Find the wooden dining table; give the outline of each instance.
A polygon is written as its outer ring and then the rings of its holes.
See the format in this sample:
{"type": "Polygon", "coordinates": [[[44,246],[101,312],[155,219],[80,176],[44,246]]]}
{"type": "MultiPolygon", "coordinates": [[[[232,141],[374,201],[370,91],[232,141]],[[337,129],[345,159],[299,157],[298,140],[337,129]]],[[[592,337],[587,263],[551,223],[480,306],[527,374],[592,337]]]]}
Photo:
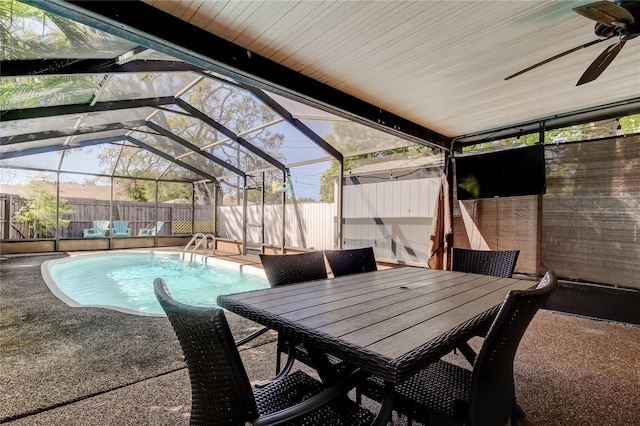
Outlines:
{"type": "MultiPolygon", "coordinates": [[[[509,290],[530,288],[536,285],[535,281],[412,267],[400,267],[371,272],[313,281],[235,294],[221,295],[216,299],[219,306],[275,330],[288,339],[302,343],[317,353],[331,354],[358,368],[381,377],[391,388],[401,382],[489,327],[509,290]]],[[[332,372],[321,368],[329,363],[319,362],[321,379],[327,380],[332,372]]]]}

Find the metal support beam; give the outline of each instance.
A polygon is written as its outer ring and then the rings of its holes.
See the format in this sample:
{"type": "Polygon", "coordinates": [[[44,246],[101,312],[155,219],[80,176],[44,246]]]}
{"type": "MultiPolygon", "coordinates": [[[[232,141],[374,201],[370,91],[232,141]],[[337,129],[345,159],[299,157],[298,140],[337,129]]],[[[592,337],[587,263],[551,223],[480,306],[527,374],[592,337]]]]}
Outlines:
{"type": "Polygon", "coordinates": [[[329,144],[301,121],[293,117],[290,112],[283,107],[269,96],[265,92],[261,90],[249,87],[244,87],[261,100],[280,115],[286,120],[300,131],[336,160],[341,161],[343,160],[343,156],[339,151],[329,144]]]}
{"type": "Polygon", "coordinates": [[[109,33],[208,70],[216,72],[257,88],[263,88],[349,119],[421,144],[432,145],[448,149],[451,143],[451,138],[413,122],[259,55],[233,43],[223,39],[141,1],[127,2],[43,0],[23,0],[23,2],[109,33]]]}
{"type": "Polygon", "coordinates": [[[343,211],[344,207],[344,161],[343,159],[339,161],[340,167],[338,177],[337,194],[333,194],[336,199],[336,210],[337,208],[336,217],[336,233],[337,245],[336,249],[343,249],[343,241],[344,225],[343,221],[344,213],[343,211]]]}
{"type": "Polygon", "coordinates": [[[19,143],[36,141],[56,138],[81,135],[117,130],[121,129],[128,130],[147,125],[144,120],[137,120],[128,122],[103,124],[99,125],[85,126],[76,129],[56,130],[25,134],[0,137],[0,145],[4,146],[19,143]]]}
{"type": "Polygon", "coordinates": [[[241,170],[225,162],[211,154],[200,150],[199,147],[178,136],[166,129],[150,121],[145,121],[147,126],[155,131],[168,138],[193,151],[197,155],[204,157],[214,162],[224,168],[231,171],[236,174],[244,177],[245,173],[241,170]]]}
{"type": "Polygon", "coordinates": [[[0,122],[49,117],[109,111],[137,108],[152,107],[156,108],[161,106],[174,104],[176,99],[172,96],[167,97],[149,98],[117,101],[97,102],[93,105],[87,104],[79,104],[32,108],[0,111],[0,122]]]}
{"type": "Polygon", "coordinates": [[[131,136],[126,136],[126,140],[159,156],[171,162],[195,173],[201,176],[214,182],[218,182],[215,177],[204,172],[190,165],[183,162],[183,161],[174,159],[173,157],[131,136]]]}
{"type": "Polygon", "coordinates": [[[41,147],[37,147],[14,151],[6,151],[0,154],[0,159],[6,159],[20,157],[30,155],[34,155],[61,150],[65,150],[74,148],[78,148],[108,143],[113,143],[126,140],[126,136],[113,136],[115,137],[100,138],[81,141],[72,141],[68,144],[58,144],[41,147]]]}
{"type": "Polygon", "coordinates": [[[247,202],[248,204],[247,193],[247,183],[246,176],[243,176],[242,179],[243,196],[242,213],[242,255],[246,256],[248,251],[247,243],[248,241],[247,230],[248,220],[247,216],[248,212],[247,202]]]}
{"type": "Polygon", "coordinates": [[[268,154],[236,134],[198,109],[181,99],[176,99],[176,105],[183,109],[194,117],[199,119],[217,130],[228,138],[236,142],[248,150],[280,170],[285,170],[286,168],[283,164],[268,154]]]}
{"type": "Polygon", "coordinates": [[[131,73],[158,72],[169,72],[190,71],[199,72],[200,68],[181,61],[144,61],[140,60],[128,62],[119,65],[116,60],[106,59],[30,59],[28,60],[5,60],[1,62],[0,71],[0,77],[15,77],[57,75],[92,74],[131,73]]]}
{"type": "Polygon", "coordinates": [[[464,146],[472,145],[534,133],[540,130],[540,123],[544,123],[546,132],[548,131],[570,126],[604,120],[617,118],[640,113],[640,97],[613,103],[591,108],[545,117],[506,127],[492,129],[481,132],[459,136],[454,138],[455,144],[455,148],[459,149],[464,146]]]}

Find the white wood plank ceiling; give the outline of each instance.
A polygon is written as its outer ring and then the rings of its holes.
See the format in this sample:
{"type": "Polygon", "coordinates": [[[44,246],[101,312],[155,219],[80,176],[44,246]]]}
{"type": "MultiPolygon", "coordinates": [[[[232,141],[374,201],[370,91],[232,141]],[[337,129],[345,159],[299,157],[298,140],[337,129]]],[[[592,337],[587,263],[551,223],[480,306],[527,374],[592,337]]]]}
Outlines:
{"type": "Polygon", "coordinates": [[[607,70],[596,81],[577,87],[576,83],[586,68],[612,40],[576,52],[508,81],[505,77],[528,66],[566,50],[596,39],[593,32],[594,22],[575,13],[570,9],[591,1],[256,1],[145,0],[150,4],[207,31],[326,84],[450,137],[459,136],[629,99],[640,97],[640,38],[629,41],[607,70]]]}

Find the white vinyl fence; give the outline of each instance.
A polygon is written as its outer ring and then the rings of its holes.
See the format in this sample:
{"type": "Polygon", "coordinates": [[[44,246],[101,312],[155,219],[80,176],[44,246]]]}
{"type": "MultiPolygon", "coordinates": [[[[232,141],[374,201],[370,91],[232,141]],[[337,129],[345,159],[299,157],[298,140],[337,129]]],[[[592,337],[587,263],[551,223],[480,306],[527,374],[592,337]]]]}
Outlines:
{"type": "MultiPolygon", "coordinates": [[[[298,203],[297,210],[293,204],[287,204],[284,209],[285,219],[285,246],[321,250],[334,248],[336,228],[335,224],[336,210],[335,204],[323,203],[298,203]]],[[[242,206],[223,206],[218,208],[218,234],[222,237],[242,240],[242,206]]],[[[264,244],[282,247],[283,209],[282,205],[264,205],[264,244]]],[[[263,231],[261,218],[263,209],[259,206],[247,206],[247,240],[256,244],[262,241],[261,235],[263,231]]]]}
{"type": "Polygon", "coordinates": [[[426,264],[428,257],[432,220],[440,182],[439,176],[425,178],[395,181],[386,181],[344,186],[343,229],[343,248],[351,248],[373,246],[377,258],[405,262],[409,264],[426,264]]]}
{"type": "MultiPolygon", "coordinates": [[[[342,248],[372,246],[378,259],[400,261],[412,264],[426,264],[428,255],[432,218],[440,182],[439,176],[425,178],[365,183],[344,186],[342,248]]],[[[337,248],[337,209],[335,203],[299,203],[297,209],[291,204],[285,205],[285,246],[320,250],[337,248]]],[[[253,243],[260,243],[264,225],[264,243],[278,247],[282,246],[283,209],[281,205],[265,205],[263,222],[261,218],[263,209],[259,206],[249,206],[247,213],[247,239],[253,243]]],[[[242,206],[223,206],[218,209],[218,236],[242,240],[242,206]]]]}

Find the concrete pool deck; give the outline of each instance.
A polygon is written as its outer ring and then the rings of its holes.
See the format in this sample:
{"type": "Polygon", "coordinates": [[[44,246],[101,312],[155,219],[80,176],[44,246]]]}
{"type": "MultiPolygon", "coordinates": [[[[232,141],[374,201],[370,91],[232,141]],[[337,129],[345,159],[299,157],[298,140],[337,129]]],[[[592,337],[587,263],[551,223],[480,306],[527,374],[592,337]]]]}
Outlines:
{"type": "MultiPolygon", "coordinates": [[[[62,253],[50,255],[4,256],[0,263],[0,423],[15,425],[140,425],[187,425],[190,404],[190,384],[177,341],[166,318],[136,316],[100,308],[70,308],[48,291],[39,267],[44,260],[67,255],[62,253]]],[[[593,320],[541,310],[527,331],[516,356],[515,378],[519,403],[528,415],[524,425],[610,425],[637,424],[640,414],[640,327],[593,320]]],[[[240,350],[251,381],[262,381],[272,376],[274,367],[275,333],[270,332],[240,350]]],[[[259,325],[229,313],[229,321],[235,336],[240,337],[256,329],[259,325]]],[[[259,259],[228,255],[219,257],[259,265],[259,259]]],[[[404,424],[404,419],[395,419],[393,424],[404,424]]]]}

